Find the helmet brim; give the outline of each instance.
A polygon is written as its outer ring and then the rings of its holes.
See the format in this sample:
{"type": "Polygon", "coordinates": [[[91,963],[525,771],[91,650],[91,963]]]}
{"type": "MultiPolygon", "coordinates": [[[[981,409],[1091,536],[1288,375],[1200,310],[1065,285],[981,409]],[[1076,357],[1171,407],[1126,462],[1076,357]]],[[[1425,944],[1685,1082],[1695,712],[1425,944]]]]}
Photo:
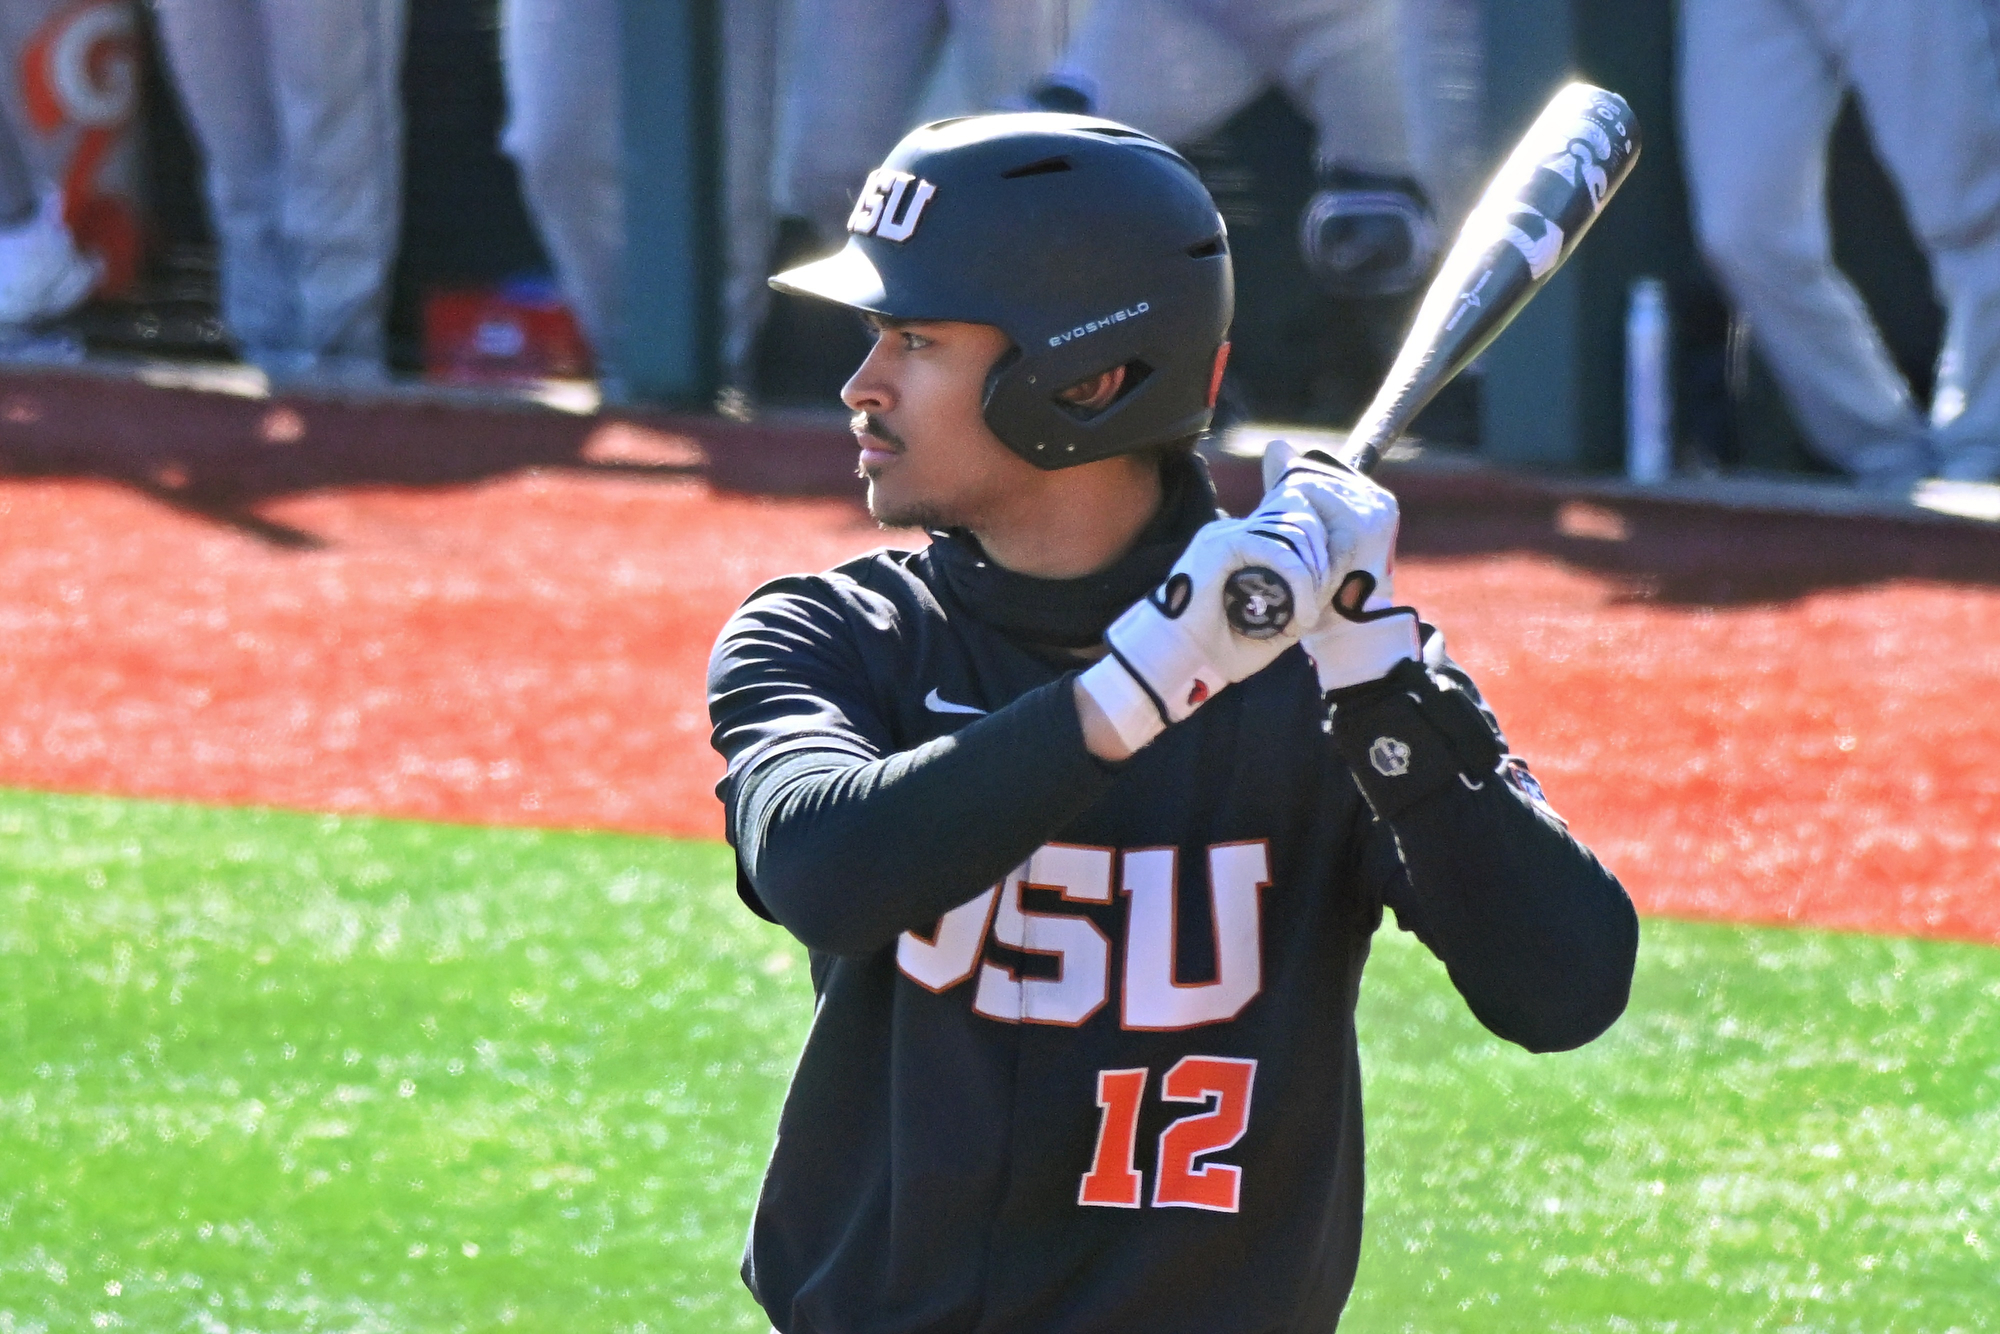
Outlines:
{"type": "Polygon", "coordinates": [[[877,268],[860,246],[851,239],[843,249],[828,257],[786,270],[768,279],[769,285],[779,292],[815,298],[856,309],[882,313],[887,296],[884,282],[877,268]]]}

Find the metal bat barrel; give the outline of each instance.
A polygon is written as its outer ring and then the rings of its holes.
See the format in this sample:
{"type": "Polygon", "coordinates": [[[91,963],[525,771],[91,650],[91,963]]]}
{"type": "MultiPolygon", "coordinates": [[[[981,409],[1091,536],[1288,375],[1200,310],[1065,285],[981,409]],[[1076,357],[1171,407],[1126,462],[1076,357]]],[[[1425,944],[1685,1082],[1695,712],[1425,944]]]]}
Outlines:
{"type": "Polygon", "coordinates": [[[1494,339],[1570,254],[1631,170],[1640,148],[1639,128],[1628,104],[1613,92],[1573,82],[1556,93],[1483,192],[1422,301],[1410,331],[1379,392],[1350,435],[1343,455],[1354,467],[1367,472],[1438,391],[1494,339]]]}

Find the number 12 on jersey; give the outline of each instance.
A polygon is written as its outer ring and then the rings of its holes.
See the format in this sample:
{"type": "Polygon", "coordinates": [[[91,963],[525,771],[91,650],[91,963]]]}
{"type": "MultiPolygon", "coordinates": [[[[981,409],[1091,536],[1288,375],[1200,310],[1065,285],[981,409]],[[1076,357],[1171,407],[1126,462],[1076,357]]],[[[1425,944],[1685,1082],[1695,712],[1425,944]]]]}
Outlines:
{"type": "MultiPolygon", "coordinates": [[[[1248,1125],[1256,1060],[1208,1056],[1186,1056],[1169,1069],[1161,1082],[1160,1097],[1165,1101],[1207,1104],[1208,1110],[1181,1117],[1167,1126],[1158,1137],[1152,1207],[1183,1207],[1233,1213],[1239,1210],[1241,1169],[1235,1165],[1197,1162],[1239,1142],[1248,1125]]],[[[1137,1167],[1139,1117],[1151,1071],[1144,1068],[1099,1071],[1095,1098],[1101,1113],[1097,1141],[1090,1168],[1080,1178],[1079,1205],[1134,1209],[1142,1207],[1143,1178],[1137,1167]]]]}

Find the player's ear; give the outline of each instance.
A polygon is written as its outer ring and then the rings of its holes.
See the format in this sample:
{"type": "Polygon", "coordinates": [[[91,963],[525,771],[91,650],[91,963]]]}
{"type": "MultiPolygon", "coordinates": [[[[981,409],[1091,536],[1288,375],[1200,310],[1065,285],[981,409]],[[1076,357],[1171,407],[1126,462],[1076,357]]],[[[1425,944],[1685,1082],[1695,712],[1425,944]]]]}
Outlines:
{"type": "Polygon", "coordinates": [[[1121,365],[1088,377],[1060,391],[1056,397],[1062,403],[1086,417],[1101,411],[1117,399],[1126,382],[1127,368],[1121,365]]]}

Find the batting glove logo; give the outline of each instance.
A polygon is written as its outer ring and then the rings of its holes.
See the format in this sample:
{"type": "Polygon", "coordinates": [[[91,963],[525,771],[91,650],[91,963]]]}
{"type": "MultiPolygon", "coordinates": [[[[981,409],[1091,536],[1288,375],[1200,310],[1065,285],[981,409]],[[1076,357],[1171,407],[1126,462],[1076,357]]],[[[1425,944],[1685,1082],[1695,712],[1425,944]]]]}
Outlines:
{"type": "Polygon", "coordinates": [[[1259,566],[1247,566],[1233,573],[1224,584],[1225,610],[1229,625],[1237,633],[1251,640],[1266,640],[1281,634],[1292,620],[1294,608],[1292,592],[1287,582],[1273,570],[1259,566]]]}

